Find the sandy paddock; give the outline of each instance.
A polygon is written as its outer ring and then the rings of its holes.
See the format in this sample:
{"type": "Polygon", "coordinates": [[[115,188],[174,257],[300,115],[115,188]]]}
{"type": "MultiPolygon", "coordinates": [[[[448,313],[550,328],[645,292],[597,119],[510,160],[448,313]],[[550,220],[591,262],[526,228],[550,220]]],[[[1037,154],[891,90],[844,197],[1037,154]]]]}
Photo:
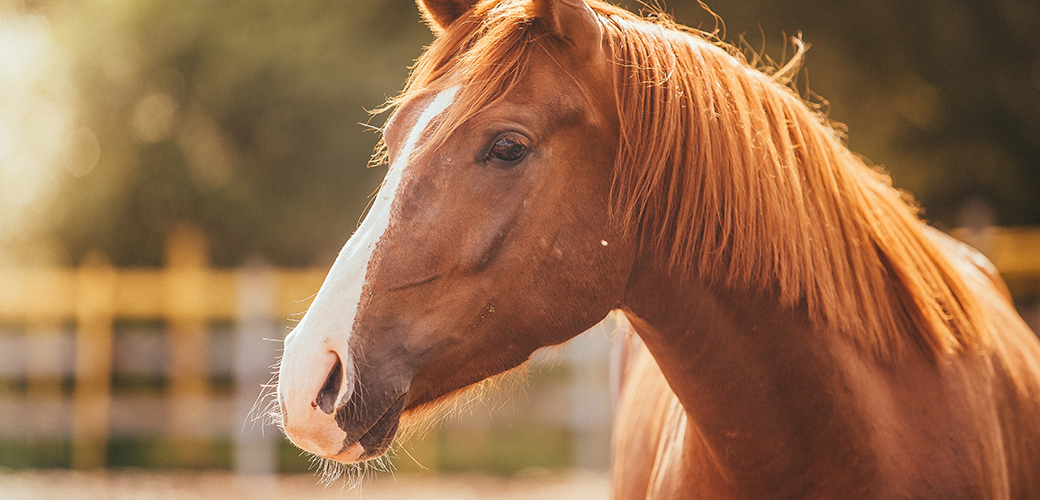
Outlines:
{"type": "Polygon", "coordinates": [[[303,499],[312,500],[335,499],[342,500],[451,499],[498,500],[515,499],[584,500],[609,498],[609,480],[605,473],[577,472],[562,474],[530,474],[514,478],[462,475],[396,475],[380,474],[363,482],[360,488],[350,489],[342,480],[327,487],[318,484],[318,478],[310,475],[299,475],[255,478],[241,477],[225,472],[179,472],[157,473],[130,470],[89,473],[61,470],[39,471],[0,471],[0,499],[8,500],[87,499],[107,500],[126,499],[170,500],[191,499],[303,499]]]}

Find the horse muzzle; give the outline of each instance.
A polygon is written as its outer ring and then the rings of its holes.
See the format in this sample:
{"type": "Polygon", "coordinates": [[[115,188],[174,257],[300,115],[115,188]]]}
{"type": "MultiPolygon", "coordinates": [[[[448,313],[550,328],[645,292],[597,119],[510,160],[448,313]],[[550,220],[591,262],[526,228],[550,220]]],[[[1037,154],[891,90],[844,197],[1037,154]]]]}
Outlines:
{"type": "MultiPolygon", "coordinates": [[[[406,398],[404,394],[392,403],[372,423],[372,418],[352,419],[356,411],[352,409],[357,404],[350,402],[336,410],[334,419],[321,418],[317,421],[304,421],[302,425],[285,425],[286,434],[292,442],[302,449],[324,458],[343,463],[352,463],[375,458],[386,452],[397,433],[406,398]],[[336,426],[329,425],[331,420],[336,426]]],[[[285,422],[297,422],[287,418],[285,422]]]]}
{"type": "Polygon", "coordinates": [[[352,463],[380,456],[387,450],[395,437],[407,398],[407,387],[398,388],[386,383],[387,379],[371,373],[366,376],[357,376],[349,352],[340,353],[335,350],[317,350],[309,352],[288,340],[279,371],[278,398],[284,433],[295,445],[312,454],[339,462],[352,463]]]}

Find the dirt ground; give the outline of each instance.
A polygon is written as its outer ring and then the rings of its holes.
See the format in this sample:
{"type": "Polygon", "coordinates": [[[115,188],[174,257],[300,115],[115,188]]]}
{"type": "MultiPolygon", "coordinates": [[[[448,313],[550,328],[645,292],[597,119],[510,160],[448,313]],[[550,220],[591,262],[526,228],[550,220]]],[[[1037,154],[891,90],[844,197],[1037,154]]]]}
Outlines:
{"type": "Polygon", "coordinates": [[[609,479],[604,472],[573,472],[565,474],[531,474],[514,478],[460,475],[426,476],[380,474],[366,480],[358,487],[352,489],[341,480],[327,487],[320,485],[316,476],[307,475],[249,478],[223,472],[191,472],[153,473],[141,471],[112,471],[97,473],[49,470],[24,472],[0,470],[0,500],[47,500],[51,499],[92,500],[130,500],[233,499],[380,500],[451,499],[510,500],[514,499],[587,500],[609,498],[609,479]]]}

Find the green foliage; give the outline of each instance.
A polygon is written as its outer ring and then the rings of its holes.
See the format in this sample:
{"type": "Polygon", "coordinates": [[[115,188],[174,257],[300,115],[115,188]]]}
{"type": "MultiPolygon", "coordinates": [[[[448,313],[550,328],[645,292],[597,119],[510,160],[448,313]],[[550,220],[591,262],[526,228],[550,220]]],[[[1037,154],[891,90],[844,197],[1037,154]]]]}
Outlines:
{"type": "MultiPolygon", "coordinates": [[[[36,7],[51,20],[56,39],[68,50],[79,104],[78,125],[95,132],[101,153],[96,167],[81,177],[65,173],[57,201],[40,222],[72,263],[92,248],[100,248],[118,265],[159,265],[166,231],[177,221],[189,220],[203,227],[210,239],[215,265],[235,265],[257,252],[278,265],[327,264],[352,231],[385,170],[363,168],[379,136],[358,124],[370,120],[368,112],[402,87],[408,67],[432,38],[411,0],[275,1],[90,1],[44,3],[36,7]]],[[[915,194],[932,221],[947,227],[958,225],[958,209],[972,196],[993,204],[999,224],[1040,224],[1040,29],[1040,5],[1031,0],[950,0],[846,2],[740,0],[710,3],[726,23],[725,38],[736,43],[742,35],[751,47],[776,60],[784,60],[785,36],[801,32],[811,47],[799,87],[829,98],[830,117],[848,125],[850,147],[892,172],[896,185],[915,194]]],[[[693,0],[677,0],[665,6],[680,22],[712,30],[716,21],[693,0]]]]}
{"type": "Polygon", "coordinates": [[[132,467],[152,470],[171,469],[191,469],[195,470],[214,469],[228,469],[232,468],[234,448],[233,444],[229,439],[195,440],[178,440],[170,438],[121,437],[108,440],[106,468],[121,468],[132,467]]]}
{"type": "Polygon", "coordinates": [[[55,439],[7,439],[0,441],[0,468],[21,469],[38,468],[71,467],[71,442],[67,440],[55,439]]]}
{"type": "Polygon", "coordinates": [[[62,7],[54,23],[76,62],[75,81],[81,90],[82,122],[96,132],[103,149],[97,168],[81,178],[68,178],[56,231],[75,259],[90,248],[99,247],[120,265],[160,265],[165,232],[177,221],[190,220],[202,226],[209,236],[216,265],[234,265],[253,253],[264,254],[276,264],[303,265],[334,253],[356,226],[369,194],[376,188],[383,172],[364,168],[379,136],[358,125],[371,119],[365,110],[377,107],[402,86],[409,65],[431,37],[410,1],[339,2],[309,1],[269,2],[90,2],[62,7]]]}
{"type": "MultiPolygon", "coordinates": [[[[567,429],[548,425],[531,425],[520,428],[511,426],[495,426],[485,429],[446,429],[438,431],[437,465],[441,471],[452,472],[470,471],[509,476],[527,468],[564,469],[571,466],[573,439],[567,429]]],[[[407,457],[401,457],[397,462],[407,462],[407,457]]]]}

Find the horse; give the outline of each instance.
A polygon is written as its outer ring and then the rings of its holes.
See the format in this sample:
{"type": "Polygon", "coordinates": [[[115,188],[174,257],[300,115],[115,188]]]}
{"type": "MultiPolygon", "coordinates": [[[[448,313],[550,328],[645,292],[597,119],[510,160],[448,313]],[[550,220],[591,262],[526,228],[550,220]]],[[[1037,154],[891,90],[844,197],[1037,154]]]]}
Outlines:
{"type": "Polygon", "coordinates": [[[389,169],[367,215],[341,251],[308,311],[284,341],[276,393],[283,431],[300,449],[337,463],[358,463],[383,455],[406,419],[424,414],[481,381],[520,367],[536,350],[565,342],[617,310],[628,320],[613,444],[614,496],[619,499],[939,498],[1040,499],[1040,342],[1015,311],[1006,287],[984,256],[924,223],[910,196],[893,187],[889,176],[849,150],[840,132],[790,85],[790,66],[765,68],[711,34],[681,26],[663,15],[637,15],[597,0],[418,0],[420,9],[436,36],[412,70],[404,91],[389,102],[381,155],[389,169]]]}

